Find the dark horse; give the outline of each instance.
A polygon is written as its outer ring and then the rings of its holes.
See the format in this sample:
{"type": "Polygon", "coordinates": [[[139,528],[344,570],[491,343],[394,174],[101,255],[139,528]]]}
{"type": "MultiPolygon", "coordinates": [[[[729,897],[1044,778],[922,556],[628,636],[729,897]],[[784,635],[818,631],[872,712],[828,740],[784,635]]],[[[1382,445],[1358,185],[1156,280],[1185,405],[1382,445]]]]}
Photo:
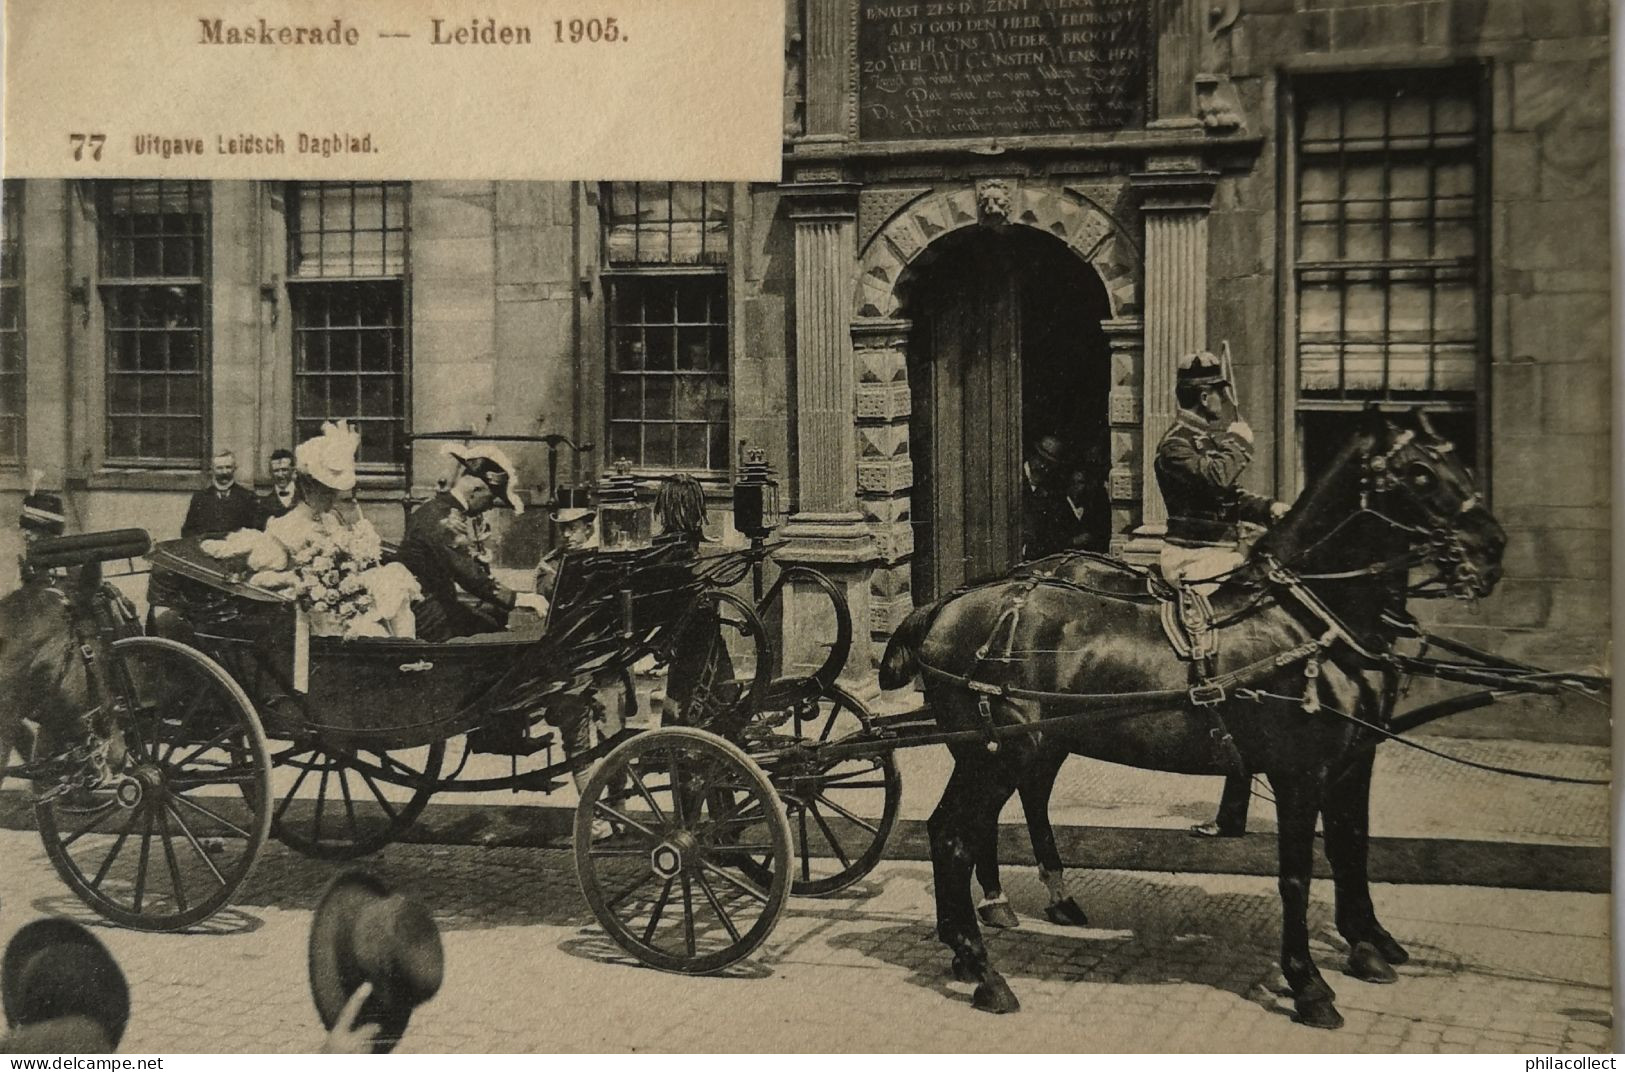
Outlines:
{"type": "MultiPolygon", "coordinates": [[[[99,764],[116,768],[121,761],[123,746],[112,709],[109,677],[111,651],[95,610],[102,576],[95,566],[70,571],[61,579],[38,575],[0,599],[0,786],[4,783],[8,767],[29,767],[43,774],[51,761],[89,742],[99,764]]],[[[52,773],[65,776],[80,773],[76,761],[52,773]]]]}
{"type": "Polygon", "coordinates": [[[884,656],[881,685],[895,688],[921,672],[927,703],[943,728],[994,734],[994,727],[1056,718],[1041,731],[957,744],[949,783],[929,822],[940,937],[953,950],[955,974],[977,983],[974,1005],[992,1011],[1014,1011],[1020,1004],[988,957],[969,892],[972,862],[991,858],[998,812],[1030,770],[1071,753],[1152,769],[1213,776],[1242,768],[1268,776],[1276,799],[1283,924],[1281,964],[1301,1022],[1325,1028],[1342,1025],[1333,994],[1310,957],[1306,919],[1316,819],[1324,814],[1325,843],[1336,887],[1336,924],[1350,947],[1350,971],[1358,977],[1388,982],[1409,955],[1376,919],[1367,874],[1369,788],[1376,735],[1347,716],[1379,723],[1391,705],[1398,677],[1382,659],[1388,637],[1384,616],[1403,608],[1411,568],[1430,564],[1453,593],[1466,599],[1487,595],[1498,581],[1505,538],[1448,442],[1432,434],[1424,419],[1402,428],[1373,410],[1320,479],[1211,596],[1218,642],[1215,673],[1236,675],[1221,695],[1191,692],[1191,669],[1165,639],[1157,600],[1139,588],[1022,575],[980,586],[915,612],[895,635],[884,656]]]}

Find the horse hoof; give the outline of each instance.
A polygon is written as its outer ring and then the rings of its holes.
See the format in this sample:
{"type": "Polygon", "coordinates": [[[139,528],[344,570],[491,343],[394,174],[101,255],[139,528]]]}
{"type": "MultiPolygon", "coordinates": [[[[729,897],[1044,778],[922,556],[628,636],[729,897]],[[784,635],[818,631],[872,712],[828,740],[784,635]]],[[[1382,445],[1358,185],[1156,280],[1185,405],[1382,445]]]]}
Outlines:
{"type": "Polygon", "coordinates": [[[1016,1012],[1020,1010],[1020,1003],[1001,976],[996,973],[989,973],[989,978],[977,986],[973,996],[973,1006],[980,1010],[1000,1014],[1016,1012]]]}
{"type": "Polygon", "coordinates": [[[1389,934],[1383,932],[1374,937],[1369,941],[1375,950],[1387,964],[1394,966],[1404,965],[1409,961],[1410,957],[1407,951],[1389,934]]]}
{"type": "Polygon", "coordinates": [[[1397,974],[1374,944],[1363,941],[1356,944],[1351,951],[1348,962],[1348,970],[1351,975],[1367,982],[1383,984],[1392,983],[1397,980],[1397,974]]]}
{"type": "Polygon", "coordinates": [[[968,983],[977,981],[975,973],[969,968],[961,958],[955,957],[952,962],[952,975],[956,982],[968,983]]]}
{"type": "Polygon", "coordinates": [[[1306,1026],[1329,1030],[1340,1029],[1344,1024],[1344,1020],[1331,1000],[1319,997],[1299,998],[1295,1003],[1298,1022],[1306,1026]]]}
{"type": "Polygon", "coordinates": [[[978,915],[984,925],[1001,929],[1014,929],[1020,926],[1019,919],[1008,903],[1002,901],[981,906],[977,909],[978,915]]]}
{"type": "Polygon", "coordinates": [[[1045,916],[1051,922],[1059,925],[1085,927],[1089,924],[1087,915],[1073,897],[1068,896],[1046,907],[1045,916]]]}

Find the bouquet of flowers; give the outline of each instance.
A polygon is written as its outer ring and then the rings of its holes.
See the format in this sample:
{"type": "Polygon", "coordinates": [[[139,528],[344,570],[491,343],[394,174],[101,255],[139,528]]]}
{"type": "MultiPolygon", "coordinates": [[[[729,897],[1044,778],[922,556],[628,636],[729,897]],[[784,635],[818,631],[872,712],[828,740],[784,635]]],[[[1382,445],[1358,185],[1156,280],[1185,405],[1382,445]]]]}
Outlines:
{"type": "Polygon", "coordinates": [[[291,554],[291,567],[296,579],[293,592],[300,605],[314,617],[316,635],[347,633],[352,625],[375,611],[374,599],[362,575],[380,564],[382,550],[378,534],[370,525],[346,526],[319,525],[311,540],[291,554]]]}

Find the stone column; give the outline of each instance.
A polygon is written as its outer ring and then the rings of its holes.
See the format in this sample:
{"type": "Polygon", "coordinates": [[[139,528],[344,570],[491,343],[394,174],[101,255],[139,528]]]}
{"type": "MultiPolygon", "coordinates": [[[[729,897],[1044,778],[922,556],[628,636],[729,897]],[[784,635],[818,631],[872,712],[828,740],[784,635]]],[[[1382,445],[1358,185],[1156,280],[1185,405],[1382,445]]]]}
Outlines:
{"type": "MultiPolygon", "coordinates": [[[[1135,536],[1158,540],[1165,530],[1166,510],[1156,489],[1153,463],[1156,445],[1175,417],[1174,385],[1178,358],[1184,353],[1206,347],[1208,219],[1217,173],[1202,169],[1199,158],[1153,159],[1149,170],[1132,176],[1132,181],[1141,198],[1141,210],[1145,223],[1144,270],[1144,355],[1141,391],[1143,410],[1141,437],[1142,523],[1135,536]]],[[[1137,539],[1131,551],[1145,550],[1137,539]]]]}
{"type": "Polygon", "coordinates": [[[1144,321],[1138,316],[1126,316],[1103,321],[1101,326],[1108,339],[1110,367],[1110,391],[1108,409],[1110,431],[1109,458],[1109,491],[1112,513],[1113,551],[1120,550],[1126,538],[1125,533],[1140,520],[1145,494],[1141,465],[1146,447],[1142,437],[1142,385],[1144,354],[1144,321]]]}
{"type": "MultiPolygon", "coordinates": [[[[852,616],[855,642],[841,680],[850,687],[875,692],[873,651],[867,641],[870,627],[870,578],[879,556],[856,495],[857,457],[854,423],[855,379],[851,336],[853,279],[856,254],[856,185],[845,183],[807,183],[782,186],[795,229],[795,342],[797,509],[779,534],[789,542],[776,558],[782,564],[804,564],[822,571],[844,591],[852,616]]],[[[784,672],[792,675],[818,667],[835,632],[827,599],[819,590],[791,585],[784,601],[784,672]]]]}
{"type": "Polygon", "coordinates": [[[909,447],[910,388],[907,377],[907,345],[911,323],[904,319],[862,318],[851,324],[856,370],[857,483],[861,508],[881,561],[870,580],[871,630],[877,647],[886,641],[913,607],[911,587],[911,559],[914,543],[910,493],[913,473],[909,447]]]}

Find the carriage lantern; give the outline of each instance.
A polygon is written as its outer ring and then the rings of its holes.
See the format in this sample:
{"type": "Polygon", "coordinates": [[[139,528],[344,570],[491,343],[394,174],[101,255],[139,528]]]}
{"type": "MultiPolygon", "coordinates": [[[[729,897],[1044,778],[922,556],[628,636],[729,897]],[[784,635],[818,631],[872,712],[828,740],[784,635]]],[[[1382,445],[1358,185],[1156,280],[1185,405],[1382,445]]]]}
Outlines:
{"type": "Polygon", "coordinates": [[[753,540],[764,540],[779,523],[778,486],[772,470],[765,461],[765,450],[757,447],[746,447],[739,477],[734,485],[733,507],[734,525],[738,532],[753,540]]]}
{"type": "Polygon", "coordinates": [[[613,473],[606,474],[600,487],[598,513],[601,549],[609,551],[635,550],[650,547],[652,540],[652,506],[638,501],[636,480],[631,474],[631,462],[622,458],[615,463],[613,473]]]}

